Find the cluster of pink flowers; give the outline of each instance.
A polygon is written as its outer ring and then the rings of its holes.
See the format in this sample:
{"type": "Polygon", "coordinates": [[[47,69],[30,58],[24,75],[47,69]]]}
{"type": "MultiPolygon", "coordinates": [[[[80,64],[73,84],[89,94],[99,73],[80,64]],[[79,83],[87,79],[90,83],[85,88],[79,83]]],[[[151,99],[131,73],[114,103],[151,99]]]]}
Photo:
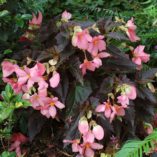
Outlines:
{"type": "Polygon", "coordinates": [[[115,117],[116,116],[124,116],[125,114],[125,108],[127,108],[129,104],[129,99],[132,100],[136,99],[136,88],[134,86],[126,84],[124,84],[119,86],[118,85],[117,92],[118,93],[120,92],[121,95],[117,97],[117,103],[119,104],[115,104],[115,102],[112,106],[112,103],[108,100],[107,102],[103,102],[103,104],[98,105],[96,108],[96,112],[103,112],[105,117],[109,119],[111,123],[115,117]]]}
{"type": "Polygon", "coordinates": [[[62,142],[67,143],[71,143],[72,145],[72,151],[78,153],[80,153],[75,157],[94,157],[95,152],[93,151],[95,150],[99,150],[103,148],[103,145],[100,144],[94,141],[98,141],[103,139],[104,135],[104,131],[102,127],[94,122],[92,126],[92,120],[89,124],[86,118],[87,117],[82,117],[79,122],[78,127],[78,129],[81,135],[80,139],[69,140],[65,140],[62,142]]]}
{"type": "Polygon", "coordinates": [[[28,138],[22,134],[20,133],[14,133],[11,138],[11,141],[12,143],[9,149],[9,151],[14,151],[15,150],[17,157],[21,157],[22,156],[21,147],[20,148],[21,144],[27,143],[25,142],[28,142],[28,138]]]}
{"type": "Polygon", "coordinates": [[[37,110],[40,110],[41,113],[48,118],[50,117],[55,118],[57,112],[56,108],[63,109],[65,106],[58,99],[58,98],[53,96],[49,97],[47,91],[49,86],[53,88],[57,87],[60,81],[60,76],[58,72],[54,71],[51,78],[46,80],[47,76],[43,76],[46,72],[46,68],[45,68],[44,64],[38,62],[31,68],[26,67],[28,66],[20,67],[16,64],[7,61],[3,61],[2,63],[3,81],[6,83],[10,84],[15,92],[16,93],[21,93],[23,94],[23,98],[31,102],[33,108],[37,110]],[[49,84],[48,83],[49,80],[49,84]]]}
{"type": "Polygon", "coordinates": [[[132,60],[138,67],[137,68],[139,71],[142,67],[142,62],[147,63],[150,59],[150,54],[145,53],[144,50],[145,46],[141,45],[140,45],[136,47],[132,52],[133,57],[132,60]]]}
{"type": "Polygon", "coordinates": [[[128,107],[126,106],[129,105],[129,98],[131,100],[135,100],[137,95],[136,93],[136,89],[135,86],[126,84],[123,84],[118,87],[119,89],[117,90],[120,90],[121,94],[121,95],[117,97],[118,101],[118,103],[120,103],[124,108],[128,107]]]}
{"type": "MultiPolygon", "coordinates": [[[[133,57],[132,60],[137,66],[137,70],[140,70],[142,67],[142,62],[147,63],[150,59],[150,55],[144,52],[144,50],[145,46],[141,45],[140,45],[136,47],[132,52],[133,57]]],[[[141,39],[137,36],[135,30],[136,32],[136,25],[134,23],[134,19],[132,18],[129,20],[128,20],[125,26],[125,29],[124,29],[131,42],[135,42],[140,40],[141,39]]]]}
{"type": "Polygon", "coordinates": [[[110,101],[106,101],[108,102],[103,102],[103,104],[98,105],[96,108],[96,112],[103,112],[105,117],[109,119],[110,121],[111,123],[117,114],[118,117],[119,116],[124,116],[125,114],[125,110],[123,106],[115,105],[117,104],[112,105],[110,101]]]}
{"type": "Polygon", "coordinates": [[[38,17],[34,15],[34,13],[31,15],[33,16],[32,20],[29,21],[29,26],[27,31],[21,36],[19,40],[20,42],[27,41],[32,41],[35,37],[35,35],[30,31],[39,29],[42,23],[42,21],[43,17],[41,12],[39,10],[38,15],[38,17]]]}
{"type": "Polygon", "coordinates": [[[92,37],[89,33],[88,29],[86,29],[82,30],[80,26],[75,26],[74,29],[74,31],[72,39],[72,45],[79,48],[80,49],[85,52],[85,57],[84,61],[80,66],[80,67],[82,70],[83,75],[85,75],[87,70],[94,71],[95,71],[95,69],[100,67],[101,65],[102,67],[102,58],[106,58],[110,56],[111,55],[106,52],[104,52],[106,49],[106,44],[104,40],[104,36],[102,35],[100,35],[92,37]],[[92,60],[88,60],[87,58],[86,51],[91,55],[92,60]]]}

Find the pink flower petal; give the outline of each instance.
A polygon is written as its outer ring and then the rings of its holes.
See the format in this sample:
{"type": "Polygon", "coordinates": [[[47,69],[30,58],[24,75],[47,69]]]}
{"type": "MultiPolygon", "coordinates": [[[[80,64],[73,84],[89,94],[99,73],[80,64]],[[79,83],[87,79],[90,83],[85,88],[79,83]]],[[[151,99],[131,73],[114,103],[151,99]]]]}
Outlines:
{"type": "Polygon", "coordinates": [[[43,17],[41,12],[39,10],[38,15],[37,24],[41,25],[43,17]]]}
{"type": "Polygon", "coordinates": [[[95,154],[93,150],[90,148],[86,148],[85,153],[85,157],[94,157],[94,153],[95,154]]]}
{"type": "Polygon", "coordinates": [[[96,58],[93,59],[93,62],[96,68],[100,68],[98,67],[102,66],[102,62],[101,59],[96,57],[96,58]]]}
{"type": "Polygon", "coordinates": [[[136,99],[137,95],[136,93],[136,89],[135,86],[131,86],[130,84],[129,88],[130,88],[128,92],[126,92],[127,97],[132,100],[136,99]]]}
{"type": "Polygon", "coordinates": [[[106,58],[112,56],[108,53],[106,52],[102,52],[98,54],[98,57],[102,58],[106,58]]]}
{"type": "Polygon", "coordinates": [[[65,10],[62,14],[62,20],[67,21],[70,19],[71,19],[72,16],[71,13],[70,13],[65,10]]]}
{"type": "Polygon", "coordinates": [[[39,87],[38,88],[39,91],[45,89],[49,88],[48,87],[48,84],[47,83],[44,79],[40,79],[38,83],[39,87]]]}
{"type": "Polygon", "coordinates": [[[97,126],[94,126],[92,131],[94,135],[97,140],[102,140],[104,136],[104,129],[99,125],[95,125],[97,126]]]}
{"type": "Polygon", "coordinates": [[[11,75],[15,70],[15,65],[10,62],[6,61],[3,61],[1,65],[2,65],[2,67],[3,77],[7,77],[11,75]]]}
{"type": "Polygon", "coordinates": [[[21,150],[20,146],[18,148],[17,146],[15,150],[17,157],[21,157],[21,150]]]}
{"type": "Polygon", "coordinates": [[[20,146],[21,142],[19,141],[14,141],[16,142],[12,143],[9,149],[9,151],[13,151],[14,150],[18,147],[20,146]]]}
{"type": "Polygon", "coordinates": [[[50,85],[52,88],[56,88],[58,85],[60,81],[60,74],[58,72],[54,72],[52,77],[50,78],[49,83],[50,81],[50,85]]]}
{"type": "Polygon", "coordinates": [[[49,113],[52,118],[56,118],[55,117],[57,113],[56,108],[53,106],[52,105],[49,109],[49,113]]]}
{"type": "Polygon", "coordinates": [[[106,44],[104,40],[100,40],[98,44],[98,48],[100,52],[101,51],[106,50],[106,44]]]}
{"type": "Polygon", "coordinates": [[[64,104],[59,101],[57,101],[56,103],[55,101],[55,106],[59,108],[60,109],[62,109],[66,106],[64,104]]]}
{"type": "Polygon", "coordinates": [[[102,145],[98,143],[92,143],[91,146],[92,150],[93,149],[99,150],[103,148],[103,145],[102,145]]]}
{"type": "Polygon", "coordinates": [[[96,108],[96,112],[104,112],[105,110],[105,105],[98,105],[96,108]]]}
{"type": "Polygon", "coordinates": [[[72,146],[72,151],[75,152],[79,152],[79,145],[77,143],[73,143],[72,146]]]}
{"type": "Polygon", "coordinates": [[[25,76],[18,78],[18,83],[21,84],[25,84],[27,82],[28,78],[27,74],[26,76],[25,76]]]}
{"type": "Polygon", "coordinates": [[[41,76],[45,73],[46,69],[44,65],[44,64],[37,62],[37,65],[36,63],[35,68],[39,76],[41,76]]]}
{"type": "Polygon", "coordinates": [[[30,78],[27,83],[27,87],[28,91],[34,84],[34,80],[33,82],[30,78]]]}
{"type": "Polygon", "coordinates": [[[44,109],[40,111],[41,113],[42,114],[46,116],[48,114],[49,114],[48,110],[44,109]]]}
{"type": "Polygon", "coordinates": [[[142,62],[141,58],[137,57],[139,58],[135,57],[137,58],[132,58],[132,60],[135,64],[140,65],[142,64],[142,62]]]}
{"type": "Polygon", "coordinates": [[[83,135],[83,139],[84,143],[93,143],[94,142],[94,138],[95,138],[93,133],[90,131],[87,132],[87,133],[83,135]]]}
{"type": "Polygon", "coordinates": [[[111,115],[111,109],[110,108],[106,108],[104,114],[108,119],[111,115]]]}
{"type": "Polygon", "coordinates": [[[33,16],[32,20],[29,21],[29,24],[32,25],[41,25],[43,16],[42,15],[42,14],[39,10],[38,15],[38,17],[35,16],[33,12],[32,16],[33,16]]]}
{"type": "Polygon", "coordinates": [[[89,128],[88,121],[83,119],[84,120],[80,120],[78,126],[78,130],[79,128],[80,133],[85,134],[88,132],[89,128]]]}
{"type": "Polygon", "coordinates": [[[129,100],[127,96],[125,95],[121,95],[117,97],[118,101],[118,103],[122,104],[121,105],[125,107],[125,106],[129,105],[129,100]]]}

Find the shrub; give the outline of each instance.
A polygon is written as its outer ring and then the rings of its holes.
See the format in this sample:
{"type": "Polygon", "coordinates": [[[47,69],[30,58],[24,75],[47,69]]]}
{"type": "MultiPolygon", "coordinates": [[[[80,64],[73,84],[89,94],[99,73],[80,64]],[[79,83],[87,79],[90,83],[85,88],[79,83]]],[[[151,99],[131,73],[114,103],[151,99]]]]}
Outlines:
{"type": "MultiPolygon", "coordinates": [[[[15,133],[12,138],[12,145],[10,150],[15,150],[18,156],[22,155],[21,149],[21,145],[26,143],[35,141],[40,133],[44,130],[44,134],[48,134],[48,138],[53,135],[52,143],[56,145],[55,151],[64,154],[62,151],[64,142],[64,151],[71,153],[75,153],[79,156],[91,157],[102,151],[108,152],[108,146],[113,146],[116,141],[116,145],[120,144],[130,138],[138,137],[142,139],[149,133],[144,124],[150,123],[154,114],[157,101],[154,95],[155,89],[153,85],[157,68],[143,68],[144,63],[147,63],[150,59],[150,55],[144,51],[145,46],[139,44],[140,39],[136,33],[136,26],[133,17],[126,22],[122,19],[105,18],[96,22],[88,21],[79,22],[71,19],[71,14],[66,11],[60,16],[58,16],[48,22],[41,25],[42,19],[42,13],[39,11],[29,22],[27,31],[20,36],[21,49],[17,52],[13,52],[11,58],[5,59],[2,63],[3,81],[11,85],[5,89],[7,90],[11,86],[15,94],[20,94],[20,100],[32,105],[26,109],[17,109],[15,116],[16,116],[15,127],[13,129],[15,133]],[[72,144],[72,150],[68,148],[68,143],[72,144]],[[110,135],[114,135],[118,140],[114,140],[110,135]],[[44,129],[45,126],[49,129],[44,129]]],[[[1,122],[4,124],[7,117],[1,122]]],[[[117,151],[116,147],[111,151],[117,151]]],[[[2,100],[5,101],[4,93],[2,100]]]]}

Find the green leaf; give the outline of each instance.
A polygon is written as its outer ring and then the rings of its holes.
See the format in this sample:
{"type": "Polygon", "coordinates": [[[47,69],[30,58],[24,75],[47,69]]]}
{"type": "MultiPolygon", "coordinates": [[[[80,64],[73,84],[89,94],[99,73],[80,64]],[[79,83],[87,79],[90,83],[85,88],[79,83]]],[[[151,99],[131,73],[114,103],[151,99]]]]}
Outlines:
{"type": "Polygon", "coordinates": [[[18,26],[22,28],[24,26],[24,22],[23,19],[19,19],[21,18],[17,19],[16,20],[17,27],[18,26]]]}
{"type": "Polygon", "coordinates": [[[22,100],[21,103],[24,105],[22,107],[26,108],[32,105],[31,104],[31,103],[26,100],[22,100]]]}
{"type": "Polygon", "coordinates": [[[10,100],[5,91],[2,91],[1,96],[3,97],[4,101],[9,102],[10,100]]]}
{"type": "Polygon", "coordinates": [[[66,115],[68,116],[73,114],[74,108],[75,110],[78,106],[79,105],[83,104],[88,98],[92,92],[92,90],[90,82],[85,82],[84,85],[78,84],[76,84],[76,85],[70,92],[67,98],[67,99],[66,103],[68,107],[67,106],[67,110],[66,115]]]}
{"type": "Polygon", "coordinates": [[[126,142],[121,149],[121,150],[116,153],[115,157],[122,157],[125,153],[125,157],[142,157],[144,153],[149,153],[154,147],[155,142],[157,142],[157,132],[156,129],[153,133],[146,137],[143,141],[139,140],[131,140],[126,142]]]}
{"type": "Polygon", "coordinates": [[[4,11],[0,11],[0,18],[1,18],[8,15],[9,13],[9,11],[7,10],[2,10],[4,11]]]}
{"type": "Polygon", "coordinates": [[[33,17],[32,16],[31,14],[23,14],[21,17],[21,19],[28,20],[29,20],[33,17]]]}
{"type": "Polygon", "coordinates": [[[11,54],[12,52],[12,50],[11,49],[7,49],[2,53],[5,54],[11,54]]]}
{"type": "Polygon", "coordinates": [[[14,109],[13,107],[7,107],[7,108],[0,110],[0,123],[1,123],[6,119],[13,113],[14,109]]]}
{"type": "Polygon", "coordinates": [[[0,0],[0,5],[1,5],[7,2],[7,0],[0,0]]]}
{"type": "Polygon", "coordinates": [[[16,157],[16,153],[15,152],[11,152],[5,151],[0,155],[0,157],[16,157]]]}
{"type": "Polygon", "coordinates": [[[8,83],[5,88],[5,90],[4,92],[3,90],[1,94],[4,100],[4,101],[9,102],[12,97],[14,94],[14,92],[12,88],[8,83]]]}
{"type": "Polygon", "coordinates": [[[13,94],[14,93],[12,88],[11,85],[7,84],[5,88],[6,93],[9,94],[13,94]]]}

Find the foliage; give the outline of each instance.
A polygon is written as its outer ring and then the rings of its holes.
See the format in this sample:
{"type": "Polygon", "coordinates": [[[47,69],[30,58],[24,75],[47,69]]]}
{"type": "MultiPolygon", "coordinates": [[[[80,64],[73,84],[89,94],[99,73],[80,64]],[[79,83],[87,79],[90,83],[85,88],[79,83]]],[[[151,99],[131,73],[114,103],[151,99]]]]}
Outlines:
{"type": "Polygon", "coordinates": [[[17,155],[13,152],[4,151],[0,156],[1,157],[15,157],[17,155]]]}
{"type": "Polygon", "coordinates": [[[0,123],[1,123],[10,116],[11,116],[14,110],[21,107],[25,107],[24,108],[29,106],[30,105],[27,101],[22,99],[22,95],[16,95],[10,85],[7,85],[5,89],[5,91],[3,91],[1,95],[2,95],[3,101],[0,102],[0,123]]]}
{"type": "Polygon", "coordinates": [[[0,125],[1,123],[0,136],[1,138],[5,137],[9,137],[11,133],[13,126],[13,125],[15,121],[14,114],[14,110],[18,109],[19,108],[26,108],[31,105],[28,103],[30,102],[26,102],[28,101],[22,99],[22,95],[19,95],[15,94],[13,90],[10,85],[8,85],[5,87],[5,91],[4,91],[1,93],[2,99],[0,102],[0,125]],[[3,124],[5,125],[2,125],[3,124]]]}
{"type": "Polygon", "coordinates": [[[157,137],[157,131],[154,131],[153,133],[146,137],[143,141],[139,140],[131,140],[126,142],[123,146],[120,151],[116,153],[116,157],[121,157],[124,153],[126,157],[142,157],[144,152],[146,154],[147,154],[151,152],[154,148],[155,150],[155,146],[157,137]]]}
{"type": "MultiPolygon", "coordinates": [[[[101,126],[105,133],[105,137],[100,143],[104,145],[104,149],[97,152],[96,155],[104,157],[112,156],[117,150],[117,146],[129,139],[137,137],[140,139],[127,142],[116,155],[128,153],[128,157],[132,151],[138,156],[144,153],[148,153],[148,149],[152,149],[157,132],[155,131],[147,137],[147,131],[145,124],[153,125],[152,120],[156,110],[157,99],[156,96],[156,80],[157,68],[151,68],[156,66],[155,58],[156,58],[155,42],[156,34],[156,14],[155,1],[149,0],[144,2],[138,1],[131,1],[125,0],[121,1],[87,0],[68,1],[56,0],[30,0],[14,1],[8,0],[6,1],[0,1],[2,9],[0,12],[0,47],[1,49],[0,60],[6,59],[2,62],[3,82],[11,84],[6,86],[1,95],[0,108],[0,125],[1,123],[0,135],[5,144],[6,144],[11,133],[18,132],[24,133],[29,139],[29,143],[26,147],[30,148],[28,153],[33,155],[40,150],[46,150],[40,155],[47,155],[47,147],[55,146],[51,150],[57,152],[57,156],[61,156],[73,154],[69,147],[68,142],[63,144],[63,140],[69,140],[72,145],[75,139],[80,138],[79,146],[83,147],[81,142],[87,142],[78,127],[81,117],[86,117],[90,128],[88,131],[93,132],[95,125],[101,126]],[[90,35],[92,39],[97,38],[99,42],[103,43],[103,51],[99,50],[96,55],[87,48],[82,48],[84,42],[91,44],[92,40],[76,43],[72,40],[76,39],[78,32],[83,32],[87,35],[90,35]],[[137,36],[134,29],[132,30],[138,42],[131,42],[128,29],[127,22],[133,15],[137,28],[137,36]],[[40,10],[44,18],[42,25],[33,23],[33,20],[38,14],[40,10]],[[14,69],[9,76],[4,77],[5,70],[7,71],[7,64],[14,69]],[[96,111],[103,105],[112,107],[108,113],[106,109],[101,112],[96,111]],[[61,13],[66,9],[72,13],[72,21],[66,13],[64,18],[61,13]],[[136,56],[135,49],[140,49],[141,56],[136,56]],[[15,94],[16,89],[16,85],[20,85],[20,92],[15,94]],[[124,102],[121,99],[124,93],[128,101],[124,102]],[[141,61],[140,66],[135,62],[136,57],[141,61]],[[87,60],[95,67],[88,67],[87,60]],[[18,40],[22,37],[26,37],[23,42],[18,40]],[[112,134],[117,139],[113,143],[112,134]],[[142,64],[142,62],[146,62],[150,59],[149,64],[142,64]],[[96,56],[101,53],[107,57],[96,56]],[[142,45],[146,45],[145,50],[142,49],[142,45]],[[151,60],[149,56],[145,51],[151,54],[151,60]],[[83,66],[87,68],[84,73],[83,66]],[[138,35],[142,39],[139,42],[138,35]],[[59,107],[54,103],[60,103],[59,107]],[[39,102],[35,102],[39,98],[39,102]],[[50,98],[52,102],[49,104],[50,98]]],[[[4,157],[8,152],[3,152],[4,157]]],[[[2,88],[5,83],[1,83],[2,88]]],[[[94,139],[98,142],[98,139],[94,139]]]]}

